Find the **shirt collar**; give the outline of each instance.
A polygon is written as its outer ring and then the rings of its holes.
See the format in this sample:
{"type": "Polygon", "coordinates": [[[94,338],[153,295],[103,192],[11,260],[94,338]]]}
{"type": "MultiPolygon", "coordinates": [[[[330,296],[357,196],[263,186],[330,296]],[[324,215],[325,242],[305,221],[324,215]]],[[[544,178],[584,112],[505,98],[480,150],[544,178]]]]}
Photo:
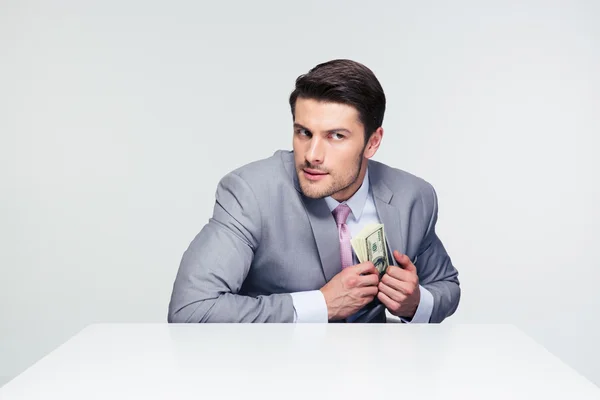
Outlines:
{"type": "Polygon", "coordinates": [[[332,196],[325,197],[325,200],[331,212],[340,204],[344,203],[348,205],[356,221],[358,221],[361,217],[366,201],[368,197],[369,189],[368,168],[362,182],[362,184],[352,197],[345,201],[341,203],[331,197],[332,196]]]}

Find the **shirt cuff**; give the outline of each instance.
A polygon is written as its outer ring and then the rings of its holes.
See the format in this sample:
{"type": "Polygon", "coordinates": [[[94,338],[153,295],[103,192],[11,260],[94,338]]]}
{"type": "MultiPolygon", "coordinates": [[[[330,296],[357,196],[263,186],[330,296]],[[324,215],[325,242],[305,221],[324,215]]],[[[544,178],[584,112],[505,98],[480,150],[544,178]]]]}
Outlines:
{"type": "Polygon", "coordinates": [[[419,285],[420,291],[420,301],[414,316],[409,320],[400,317],[401,321],[407,323],[429,323],[432,312],[433,311],[434,301],[433,295],[426,289],[423,286],[419,285]]]}
{"type": "Polygon", "coordinates": [[[315,291],[296,292],[290,294],[293,300],[294,314],[294,323],[328,323],[328,311],[324,296],[320,290],[313,290],[315,291]]]}

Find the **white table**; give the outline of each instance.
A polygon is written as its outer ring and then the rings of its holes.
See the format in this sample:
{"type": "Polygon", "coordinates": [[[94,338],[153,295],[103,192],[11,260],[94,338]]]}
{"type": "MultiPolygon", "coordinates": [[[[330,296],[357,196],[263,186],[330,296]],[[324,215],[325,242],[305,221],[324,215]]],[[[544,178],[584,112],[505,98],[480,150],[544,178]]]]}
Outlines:
{"type": "Polygon", "coordinates": [[[91,325],[0,389],[0,399],[173,399],[220,399],[224,398],[251,399],[445,399],[600,399],[600,389],[580,375],[516,328],[504,325],[443,325],[369,324],[211,324],[207,325],[125,324],[91,325]]]}

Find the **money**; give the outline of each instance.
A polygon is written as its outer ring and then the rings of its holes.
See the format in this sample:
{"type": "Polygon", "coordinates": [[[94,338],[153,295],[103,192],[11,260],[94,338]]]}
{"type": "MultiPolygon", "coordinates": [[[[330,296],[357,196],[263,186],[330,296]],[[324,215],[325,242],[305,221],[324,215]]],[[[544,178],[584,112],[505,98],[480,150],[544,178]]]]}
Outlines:
{"type": "Polygon", "coordinates": [[[381,275],[385,272],[389,264],[384,228],[383,224],[371,224],[364,227],[360,234],[351,240],[351,243],[354,250],[360,263],[371,261],[375,266],[381,275]]]}

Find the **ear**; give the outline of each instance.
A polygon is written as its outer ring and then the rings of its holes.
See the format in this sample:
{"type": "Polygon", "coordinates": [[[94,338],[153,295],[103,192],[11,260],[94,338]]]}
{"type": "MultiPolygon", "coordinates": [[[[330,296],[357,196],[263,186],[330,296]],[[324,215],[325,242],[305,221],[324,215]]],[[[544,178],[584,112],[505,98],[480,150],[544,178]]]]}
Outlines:
{"type": "Polygon", "coordinates": [[[374,156],[382,142],[384,131],[382,127],[379,127],[371,136],[368,141],[365,147],[364,154],[364,158],[370,158],[374,156]]]}

